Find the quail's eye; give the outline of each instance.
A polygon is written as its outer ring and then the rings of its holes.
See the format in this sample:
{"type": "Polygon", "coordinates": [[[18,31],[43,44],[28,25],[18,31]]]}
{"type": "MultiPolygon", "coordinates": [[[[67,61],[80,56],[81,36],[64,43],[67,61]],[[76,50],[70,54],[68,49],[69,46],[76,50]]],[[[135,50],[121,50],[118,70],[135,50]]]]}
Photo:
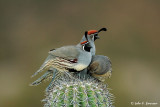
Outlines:
{"type": "Polygon", "coordinates": [[[93,38],[95,36],[92,34],[91,33],[90,38],[93,38]]]}
{"type": "Polygon", "coordinates": [[[94,39],[94,34],[91,34],[90,37],[92,39],[94,39]]]}

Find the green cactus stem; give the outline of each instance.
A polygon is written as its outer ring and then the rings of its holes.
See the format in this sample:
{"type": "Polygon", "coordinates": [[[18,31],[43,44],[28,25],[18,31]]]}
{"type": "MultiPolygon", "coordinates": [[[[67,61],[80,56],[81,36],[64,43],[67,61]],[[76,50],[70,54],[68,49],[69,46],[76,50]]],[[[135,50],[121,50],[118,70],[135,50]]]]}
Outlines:
{"type": "Polygon", "coordinates": [[[106,84],[103,84],[94,79],[94,78],[91,77],[87,79],[73,78],[75,79],[66,78],[60,79],[57,81],[55,83],[54,87],[46,93],[46,98],[43,100],[44,104],[45,102],[44,107],[113,107],[113,103],[114,97],[109,91],[109,89],[106,84]]]}

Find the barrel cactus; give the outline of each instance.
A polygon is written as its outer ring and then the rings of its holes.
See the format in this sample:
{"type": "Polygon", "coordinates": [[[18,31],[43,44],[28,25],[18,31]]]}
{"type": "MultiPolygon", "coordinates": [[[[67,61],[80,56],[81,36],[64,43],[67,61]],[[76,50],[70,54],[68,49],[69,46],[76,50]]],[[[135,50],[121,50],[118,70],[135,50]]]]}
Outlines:
{"type": "Polygon", "coordinates": [[[45,104],[44,103],[44,107],[113,107],[113,99],[114,99],[113,95],[109,92],[109,88],[107,88],[107,85],[100,82],[96,80],[92,77],[86,78],[88,79],[76,78],[68,78],[64,77],[56,81],[54,85],[50,90],[46,92],[46,98],[43,100],[42,100],[45,104]]]}

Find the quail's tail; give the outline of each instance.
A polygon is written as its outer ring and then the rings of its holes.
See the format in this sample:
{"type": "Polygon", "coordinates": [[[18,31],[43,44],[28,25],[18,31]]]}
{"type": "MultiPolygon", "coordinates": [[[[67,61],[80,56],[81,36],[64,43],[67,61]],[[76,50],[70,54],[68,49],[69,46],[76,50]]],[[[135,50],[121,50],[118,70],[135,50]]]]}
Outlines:
{"type": "Polygon", "coordinates": [[[49,70],[39,78],[29,85],[32,86],[36,86],[40,84],[44,81],[48,79],[52,76],[53,72],[54,71],[49,70]]]}
{"type": "Polygon", "coordinates": [[[54,61],[52,60],[48,60],[44,62],[38,71],[34,73],[31,77],[33,77],[37,75],[39,73],[45,70],[48,70],[51,65],[51,63],[54,61]]]}

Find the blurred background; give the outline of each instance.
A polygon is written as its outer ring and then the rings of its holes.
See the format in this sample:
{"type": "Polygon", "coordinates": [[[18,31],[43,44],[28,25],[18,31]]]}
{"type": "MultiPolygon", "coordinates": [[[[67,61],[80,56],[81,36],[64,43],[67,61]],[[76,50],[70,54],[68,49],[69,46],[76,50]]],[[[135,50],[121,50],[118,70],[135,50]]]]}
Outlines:
{"type": "MultiPolygon", "coordinates": [[[[103,55],[110,57],[113,67],[113,71],[111,79],[108,80],[108,84],[116,98],[114,106],[119,107],[130,107],[132,102],[149,102],[160,103],[160,82],[159,84],[160,78],[160,0],[136,0],[138,1],[131,0],[109,1],[103,0],[73,1],[37,0],[26,0],[28,1],[20,0],[0,0],[0,78],[0,107],[43,107],[41,100],[45,98],[44,93],[45,87],[50,83],[48,82],[36,87],[30,87],[29,84],[38,78],[40,75],[34,78],[29,78],[40,66],[47,56],[50,49],[57,48],[66,45],[77,44],[86,30],[96,29],[97,30],[103,27],[107,27],[108,31],[100,34],[101,39],[96,41],[96,46],[97,50],[96,54],[103,55]]],[[[159,104],[153,107],[160,106],[159,104]]]]}

